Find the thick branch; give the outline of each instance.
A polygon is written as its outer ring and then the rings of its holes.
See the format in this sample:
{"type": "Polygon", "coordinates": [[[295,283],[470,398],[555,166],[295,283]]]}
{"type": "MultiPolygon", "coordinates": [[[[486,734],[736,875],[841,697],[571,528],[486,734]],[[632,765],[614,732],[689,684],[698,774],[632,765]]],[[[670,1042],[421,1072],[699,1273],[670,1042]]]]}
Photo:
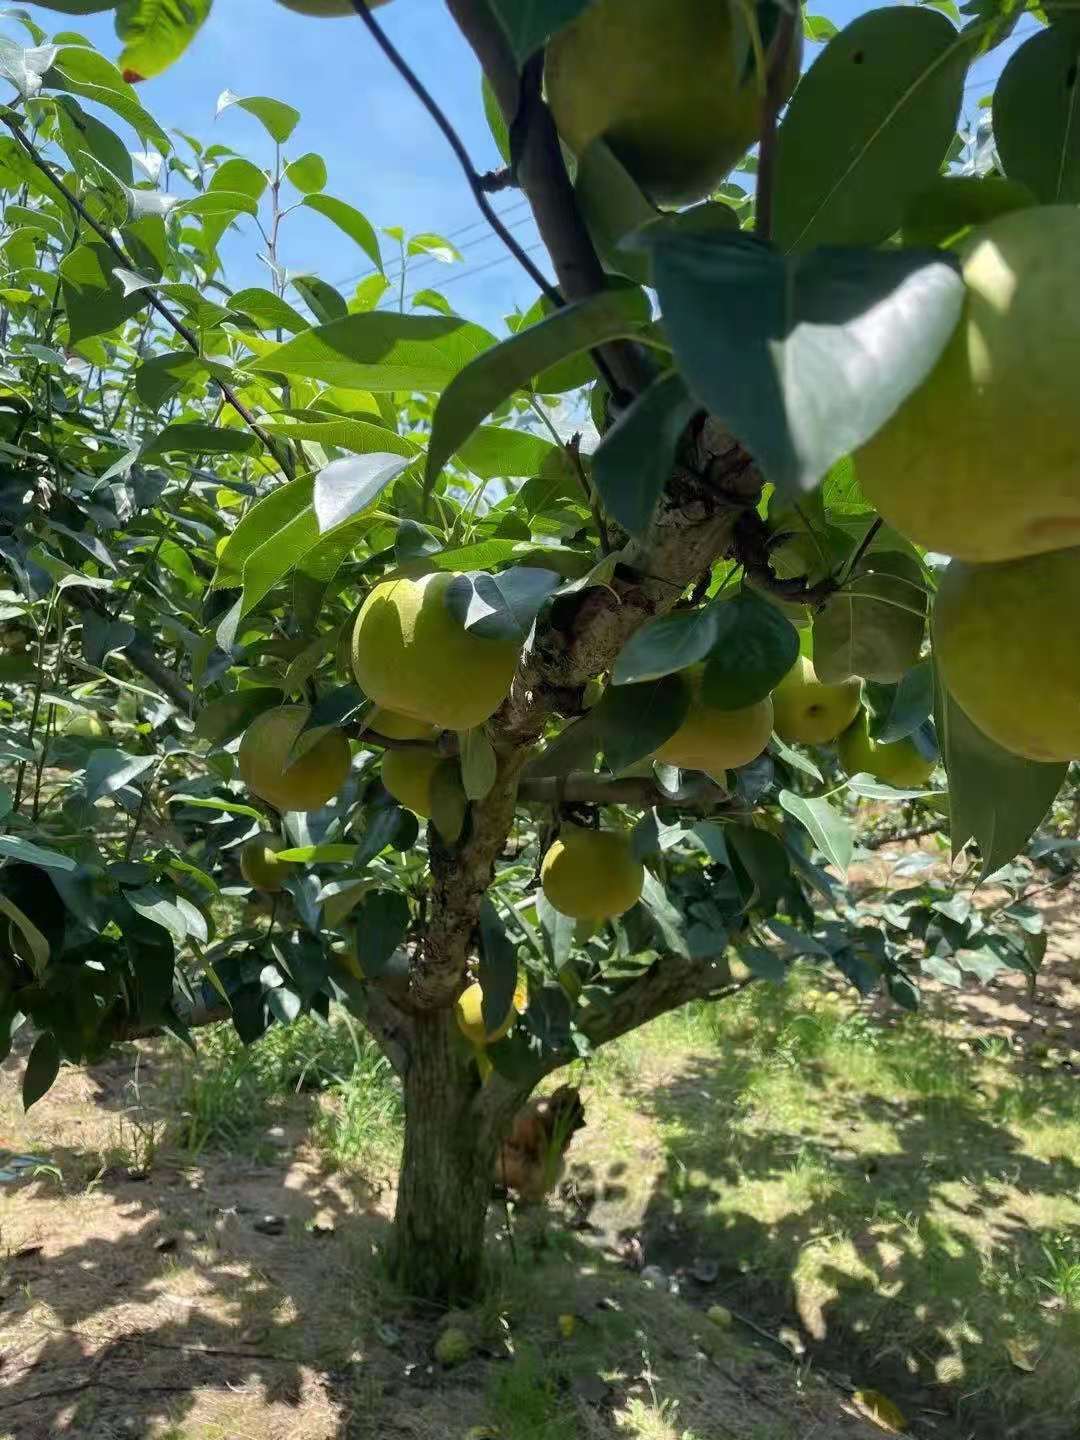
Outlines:
{"type": "Polygon", "coordinates": [[[734,805],[728,792],[704,776],[689,779],[676,791],[665,790],[656,780],[648,776],[611,777],[589,772],[576,772],[562,777],[524,777],[519,784],[518,799],[521,803],[624,805],[643,808],[659,805],[669,805],[713,811],[726,808],[740,809],[744,807],[734,805]]]}
{"type": "Polygon", "coordinates": [[[658,960],[644,976],[605,1004],[589,1006],[578,1014],[576,1024],[596,1049],[654,1019],[695,999],[726,998],[753,983],[755,977],[733,982],[727,963],[720,958],[714,961],[685,959],[679,956],[667,955],[658,960]]]}
{"type": "MultiPolygon", "coordinates": [[[[549,254],[563,295],[569,301],[581,300],[604,289],[607,278],[580,213],[562,155],[559,139],[550,113],[539,93],[539,73],[530,72],[530,83],[524,90],[510,45],[485,0],[446,0],[447,8],[479,60],[505,118],[520,143],[515,159],[517,181],[530,203],[540,235],[549,254]]],[[[603,346],[602,354],[617,384],[632,395],[642,389],[648,378],[640,357],[633,346],[626,343],[603,346]]]]}

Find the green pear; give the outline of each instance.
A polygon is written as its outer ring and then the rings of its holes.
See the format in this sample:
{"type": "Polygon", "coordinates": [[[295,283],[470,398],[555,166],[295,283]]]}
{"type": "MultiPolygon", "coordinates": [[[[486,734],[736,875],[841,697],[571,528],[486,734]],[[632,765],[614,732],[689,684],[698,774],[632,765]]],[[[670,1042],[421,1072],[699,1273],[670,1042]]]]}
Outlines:
{"type": "Polygon", "coordinates": [[[826,744],[835,739],[853,720],[859,708],[859,682],[851,680],[841,684],[825,684],[818,679],[812,661],[801,655],[792,668],[776,687],[772,694],[775,731],[784,741],[809,744],[826,744]]]}
{"type": "Polygon", "coordinates": [[[855,457],[858,479],[866,496],[892,525],[925,547],[974,563],[1006,560],[1080,544],[1080,406],[1077,402],[1077,377],[1080,373],[1080,208],[1047,206],[1013,211],[974,231],[961,252],[966,298],[958,326],[931,374],[855,457]]]}
{"type": "Polygon", "coordinates": [[[1080,648],[1076,641],[1075,618],[1080,612],[1080,549],[1072,548],[982,567],[954,560],[947,569],[938,590],[934,614],[934,651],[946,688],[975,725],[1006,750],[1035,761],[1067,761],[1080,758],[1080,648]]]}
{"type": "MultiPolygon", "coordinates": [[[[633,179],[657,203],[679,205],[705,197],[760,136],[766,77],[758,74],[751,39],[740,6],[732,0],[595,0],[578,18],[555,34],[547,49],[545,77],[548,100],[562,139],[580,157],[594,140],[602,137],[633,179]]],[[[791,93],[801,64],[802,21],[776,82],[783,98],[791,93]]],[[[767,73],[778,63],[772,43],[763,56],[767,73]]]]}
{"type": "Polygon", "coordinates": [[[873,739],[869,734],[866,716],[864,711],[841,736],[838,745],[839,759],[848,776],[866,772],[886,784],[902,789],[921,787],[927,782],[934,768],[934,761],[926,758],[911,739],[905,737],[892,742],[881,742],[873,739]]]}

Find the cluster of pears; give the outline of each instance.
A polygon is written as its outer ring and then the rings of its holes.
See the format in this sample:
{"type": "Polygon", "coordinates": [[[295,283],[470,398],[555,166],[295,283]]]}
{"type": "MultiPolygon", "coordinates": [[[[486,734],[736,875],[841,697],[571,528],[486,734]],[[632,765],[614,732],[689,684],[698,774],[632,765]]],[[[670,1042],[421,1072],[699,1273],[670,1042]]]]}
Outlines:
{"type": "Polygon", "coordinates": [[[748,8],[732,0],[594,0],[577,19],[556,33],[548,46],[545,69],[546,94],[561,138],[580,158],[594,141],[603,139],[643,191],[657,204],[681,205],[707,196],[760,136],[765,88],[772,85],[782,101],[791,93],[800,70],[802,26],[795,26],[794,42],[781,42],[779,30],[770,36],[752,37],[747,21],[748,8]]]}
{"type": "Polygon", "coordinates": [[[1080,651],[1070,619],[1080,611],[1080,405],[1076,400],[1080,365],[1080,289],[1076,284],[1080,210],[1069,205],[1013,210],[973,232],[960,253],[966,300],[957,329],[928,379],[855,457],[862,490],[890,523],[927,548],[953,557],[937,593],[933,622],[935,655],[948,691],[977,727],[1006,750],[1037,762],[1080,759],[1080,651]]]}

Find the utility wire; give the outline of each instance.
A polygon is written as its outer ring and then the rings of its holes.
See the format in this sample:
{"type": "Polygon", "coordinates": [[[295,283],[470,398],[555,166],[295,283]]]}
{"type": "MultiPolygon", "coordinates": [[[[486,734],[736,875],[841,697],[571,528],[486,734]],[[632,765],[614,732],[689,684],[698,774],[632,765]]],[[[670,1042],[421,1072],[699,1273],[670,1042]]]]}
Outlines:
{"type": "MultiPolygon", "coordinates": [[[[400,261],[393,260],[381,271],[373,267],[344,276],[333,283],[337,288],[359,282],[381,273],[389,279],[393,279],[400,275],[400,261]],[[396,271],[389,268],[397,263],[396,271]]],[[[503,212],[503,217],[513,215],[517,217],[506,227],[512,231],[517,230],[533,221],[532,213],[527,201],[522,201],[520,205],[503,212]]],[[[408,257],[407,268],[410,273],[425,266],[444,263],[432,255],[421,253],[408,257]]],[[[463,244],[454,245],[456,249],[463,254],[497,237],[494,231],[487,229],[485,233],[479,235],[463,244]]],[[[441,238],[451,242],[466,231],[483,226],[487,223],[482,220],[461,229],[449,232],[441,238]]]]}

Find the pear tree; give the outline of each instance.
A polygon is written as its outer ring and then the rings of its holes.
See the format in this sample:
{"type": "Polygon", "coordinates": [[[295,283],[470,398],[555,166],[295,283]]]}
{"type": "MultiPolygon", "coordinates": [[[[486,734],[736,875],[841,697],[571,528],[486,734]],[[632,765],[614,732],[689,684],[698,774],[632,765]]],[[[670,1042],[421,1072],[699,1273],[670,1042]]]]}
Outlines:
{"type": "MultiPolygon", "coordinates": [[[[668,1010],[781,980],[799,962],[913,1009],[924,978],[960,985],[1012,968],[1035,979],[1046,942],[1033,907],[992,905],[922,877],[891,904],[863,904],[845,882],[867,809],[913,817],[915,834],[946,823],[965,870],[1023,891],[1026,849],[1080,754],[1080,676],[1072,627],[1079,599],[1080,129],[1071,123],[1080,41],[1067,9],[999,4],[873,7],[840,29],[789,0],[445,0],[476,61],[476,94],[492,125],[492,155],[475,155],[364,0],[279,0],[337,46],[372,47],[436,120],[479,208],[536,294],[492,330],[459,313],[434,283],[405,284],[421,257],[454,258],[449,239],[377,228],[352,194],[341,194],[288,100],[224,92],[213,146],[162,128],[137,82],[177,63],[211,7],[56,0],[57,34],[11,11],[0,65],[0,605],[0,1050],[20,1047],[26,1105],[46,1094],[62,1064],[92,1064],[131,1038],[165,1032],[192,1046],[203,1023],[227,1021],[252,1045],[271,1027],[346,1006],[389,1060],[404,1092],[405,1132],[388,1268],[409,1294],[442,1302],[473,1296],[485,1285],[489,1205],[500,1142],[534,1087],[668,1010]],[[368,272],[350,293],[289,267],[290,216],[299,209],[353,247],[368,272]],[[1035,25],[1000,68],[988,127],[969,128],[968,75],[1006,44],[1024,13],[1035,25]],[[497,216],[490,195],[513,186],[529,204],[548,258],[541,268],[497,216]],[[226,234],[249,237],[266,282],[234,286],[220,249],[226,234]],[[72,15],[115,10],[116,62],[71,32],[72,15]],[[276,161],[264,169],[233,147],[237,109],[266,129],[276,161]]],[[[359,133],[369,97],[344,99],[359,133]]]]}

